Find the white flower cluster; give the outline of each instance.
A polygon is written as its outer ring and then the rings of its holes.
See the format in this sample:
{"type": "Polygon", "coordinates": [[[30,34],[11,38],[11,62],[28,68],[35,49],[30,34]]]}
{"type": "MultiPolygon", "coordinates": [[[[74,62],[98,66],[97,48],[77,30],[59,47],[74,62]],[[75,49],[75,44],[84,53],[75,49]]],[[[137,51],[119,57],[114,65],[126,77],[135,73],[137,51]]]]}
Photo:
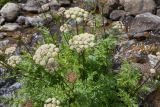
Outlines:
{"type": "Polygon", "coordinates": [[[19,56],[11,56],[7,61],[7,62],[10,66],[14,67],[21,62],[21,57],[19,56]]]}
{"type": "Polygon", "coordinates": [[[6,49],[5,52],[6,55],[10,55],[14,53],[16,51],[16,47],[10,47],[6,49]]]}
{"type": "Polygon", "coordinates": [[[36,51],[34,57],[33,55],[33,60],[37,63],[35,64],[40,64],[41,65],[47,69],[49,70],[50,69],[55,70],[56,68],[57,63],[56,62],[55,58],[58,54],[59,50],[59,48],[55,48],[57,47],[53,44],[43,44],[45,45],[41,45],[36,51]]]}
{"type": "Polygon", "coordinates": [[[67,24],[65,24],[60,27],[60,31],[65,33],[71,31],[72,28],[71,25],[67,24]]]}
{"type": "Polygon", "coordinates": [[[94,41],[95,39],[95,35],[87,33],[82,33],[84,34],[80,34],[75,36],[71,39],[69,41],[70,49],[74,50],[72,49],[74,49],[79,53],[86,49],[94,46],[95,45],[94,41]]]}
{"type": "Polygon", "coordinates": [[[66,9],[63,7],[61,7],[58,11],[58,13],[56,13],[60,16],[63,15],[66,9]]]}
{"type": "Polygon", "coordinates": [[[75,7],[71,8],[67,10],[66,10],[64,14],[66,18],[70,18],[76,20],[78,23],[84,20],[85,22],[89,17],[89,12],[85,11],[85,10],[78,7],[75,7]]]}
{"type": "Polygon", "coordinates": [[[45,102],[44,107],[60,107],[60,101],[55,98],[48,98],[45,102]]]}

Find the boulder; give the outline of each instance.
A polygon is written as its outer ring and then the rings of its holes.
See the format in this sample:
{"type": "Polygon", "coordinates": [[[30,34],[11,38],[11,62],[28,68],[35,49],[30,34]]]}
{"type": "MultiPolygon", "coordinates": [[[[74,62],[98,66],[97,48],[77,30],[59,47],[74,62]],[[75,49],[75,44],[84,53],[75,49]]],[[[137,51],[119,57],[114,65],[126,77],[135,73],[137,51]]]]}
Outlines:
{"type": "Polygon", "coordinates": [[[154,0],[157,6],[160,6],[160,0],[154,0]]]}
{"type": "Polygon", "coordinates": [[[160,9],[157,9],[156,15],[159,16],[160,16],[160,9]]]}
{"type": "Polygon", "coordinates": [[[30,17],[31,16],[24,17],[26,16],[19,16],[16,22],[21,25],[30,26],[41,25],[45,25],[43,24],[48,23],[52,20],[52,16],[48,14],[39,14],[41,15],[30,17]]]}
{"type": "Polygon", "coordinates": [[[110,15],[110,19],[117,21],[123,16],[127,13],[126,12],[122,10],[115,10],[113,11],[112,11],[110,15]]]}
{"type": "Polygon", "coordinates": [[[3,24],[5,20],[4,17],[0,16],[0,25],[2,25],[3,24]]]}
{"type": "Polygon", "coordinates": [[[27,3],[23,5],[25,6],[22,6],[22,9],[29,12],[39,12],[41,9],[41,5],[43,5],[47,3],[47,0],[27,0],[27,3]]]}
{"type": "Polygon", "coordinates": [[[0,49],[4,48],[5,47],[6,47],[9,42],[8,38],[7,40],[0,41],[0,49]]]}
{"type": "Polygon", "coordinates": [[[142,33],[146,31],[152,31],[154,33],[160,33],[159,31],[160,29],[160,25],[159,27],[160,23],[160,17],[152,14],[150,13],[145,13],[141,14],[135,16],[137,17],[134,18],[130,16],[125,17],[122,22],[123,22],[123,24],[127,27],[129,27],[128,32],[129,34],[134,35],[138,33],[142,33]]]}
{"type": "Polygon", "coordinates": [[[67,6],[71,5],[71,1],[69,0],[59,0],[59,4],[62,6],[67,6]]]}
{"type": "Polygon", "coordinates": [[[12,21],[16,19],[20,11],[20,8],[18,4],[12,3],[8,3],[4,5],[0,11],[1,16],[2,16],[8,21],[12,21]]]}
{"type": "Polygon", "coordinates": [[[102,1],[98,1],[98,6],[101,13],[103,8],[103,14],[105,14],[105,15],[108,19],[110,14],[113,10],[117,10],[120,9],[119,0],[100,0],[102,1]]]}
{"type": "Polygon", "coordinates": [[[1,26],[0,27],[0,31],[13,31],[21,27],[16,23],[6,23],[5,25],[1,26]]]}
{"type": "Polygon", "coordinates": [[[124,6],[125,11],[130,13],[131,14],[135,15],[146,12],[151,12],[152,13],[156,6],[155,2],[153,1],[155,0],[120,0],[120,4],[123,6],[124,6]]]}
{"type": "Polygon", "coordinates": [[[2,39],[6,37],[7,35],[8,34],[4,32],[0,32],[0,39],[2,39]]]}

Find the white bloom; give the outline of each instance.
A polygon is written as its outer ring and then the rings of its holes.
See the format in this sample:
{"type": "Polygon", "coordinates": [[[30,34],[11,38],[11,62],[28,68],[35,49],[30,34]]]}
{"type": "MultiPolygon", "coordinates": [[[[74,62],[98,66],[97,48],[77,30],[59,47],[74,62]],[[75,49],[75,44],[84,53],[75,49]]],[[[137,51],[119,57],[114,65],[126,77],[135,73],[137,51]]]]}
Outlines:
{"type": "Polygon", "coordinates": [[[48,61],[48,64],[53,64],[55,62],[54,58],[50,58],[48,61]]]}
{"type": "Polygon", "coordinates": [[[63,7],[61,7],[58,11],[58,15],[63,15],[66,9],[63,7]]]}
{"type": "Polygon", "coordinates": [[[75,50],[79,53],[83,51],[83,50],[94,46],[95,45],[94,40],[95,40],[95,36],[91,34],[87,33],[83,33],[83,34],[76,35],[71,39],[69,41],[70,48],[71,50],[75,50]]]}
{"type": "Polygon", "coordinates": [[[7,63],[11,66],[15,67],[16,65],[20,63],[21,59],[20,56],[11,56],[7,61],[7,63]]]}
{"type": "Polygon", "coordinates": [[[53,71],[55,66],[56,68],[55,64],[56,66],[56,60],[55,59],[58,54],[59,50],[54,44],[43,44],[45,45],[41,45],[36,51],[34,57],[33,55],[33,59],[37,65],[38,64],[39,64],[49,70],[52,69],[53,71]]]}
{"type": "Polygon", "coordinates": [[[72,14],[71,17],[73,19],[77,18],[76,17],[76,15],[72,14]]]}
{"type": "Polygon", "coordinates": [[[85,10],[78,7],[73,7],[65,11],[65,13],[64,13],[66,18],[76,19],[76,20],[78,23],[89,18],[89,12],[85,11],[85,10]]]}
{"type": "Polygon", "coordinates": [[[57,99],[56,101],[56,98],[52,98],[52,103],[56,103],[57,99]]]}
{"type": "Polygon", "coordinates": [[[59,107],[60,105],[60,101],[55,98],[50,98],[46,100],[44,106],[45,107],[59,107]]]}
{"type": "Polygon", "coordinates": [[[46,61],[44,60],[43,59],[40,63],[40,65],[45,66],[46,66],[46,61]]]}
{"type": "Polygon", "coordinates": [[[5,54],[8,55],[12,54],[16,51],[16,47],[10,47],[5,50],[5,54]]]}
{"type": "Polygon", "coordinates": [[[52,100],[52,98],[48,98],[45,102],[46,103],[50,103],[52,100]]]}
{"type": "Polygon", "coordinates": [[[67,13],[66,18],[69,18],[71,16],[68,14],[67,13]]]}
{"type": "Polygon", "coordinates": [[[77,17],[76,20],[78,23],[82,22],[84,20],[80,17],[77,17]]]}
{"type": "Polygon", "coordinates": [[[55,52],[59,53],[57,52],[59,52],[59,48],[55,48],[55,52]]]}
{"type": "Polygon", "coordinates": [[[94,47],[95,43],[91,42],[89,45],[90,47],[94,47]]]}
{"type": "Polygon", "coordinates": [[[58,100],[56,101],[57,105],[60,105],[60,101],[58,100]]]}
{"type": "Polygon", "coordinates": [[[67,24],[65,24],[61,26],[60,29],[61,32],[66,32],[64,33],[71,31],[72,28],[71,25],[67,24]]]}

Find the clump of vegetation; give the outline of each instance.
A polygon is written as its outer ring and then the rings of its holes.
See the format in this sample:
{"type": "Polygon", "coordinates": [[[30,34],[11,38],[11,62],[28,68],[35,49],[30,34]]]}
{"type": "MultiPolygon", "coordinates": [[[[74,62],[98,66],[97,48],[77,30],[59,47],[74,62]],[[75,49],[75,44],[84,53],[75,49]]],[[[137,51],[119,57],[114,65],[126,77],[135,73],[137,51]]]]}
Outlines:
{"type": "Polygon", "coordinates": [[[47,29],[43,30],[45,44],[41,44],[37,43],[35,47],[37,47],[32,54],[32,52],[22,51],[21,60],[15,63],[14,66],[10,66],[3,57],[1,64],[3,65],[12,71],[12,74],[16,74],[17,79],[22,85],[22,87],[16,91],[12,97],[7,99],[11,101],[11,105],[20,105],[26,101],[31,101],[33,106],[34,107],[45,107],[48,105],[52,105],[52,107],[112,107],[139,107],[137,102],[139,92],[145,91],[143,86],[137,89],[138,83],[140,79],[140,73],[136,70],[130,66],[130,64],[126,61],[123,62],[120,72],[116,75],[112,70],[112,60],[113,48],[115,47],[116,41],[112,34],[104,34],[101,36],[96,34],[90,34],[90,32],[85,33],[87,29],[85,25],[88,19],[83,20],[82,16],[85,17],[81,11],[78,17],[78,23],[76,18],[72,17],[71,19],[67,19],[66,23],[71,20],[75,22],[75,28],[71,25],[73,29],[69,30],[63,29],[62,35],[62,39],[61,44],[57,43],[58,40],[52,38],[52,37],[47,29]]]}

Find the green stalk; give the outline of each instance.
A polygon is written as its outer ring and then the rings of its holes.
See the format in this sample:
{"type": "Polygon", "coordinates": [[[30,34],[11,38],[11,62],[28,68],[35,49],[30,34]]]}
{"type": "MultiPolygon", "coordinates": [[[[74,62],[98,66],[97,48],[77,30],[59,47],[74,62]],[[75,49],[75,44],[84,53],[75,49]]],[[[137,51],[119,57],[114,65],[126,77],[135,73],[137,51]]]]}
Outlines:
{"type": "Polygon", "coordinates": [[[76,30],[77,36],[79,33],[78,28],[78,24],[76,20],[76,30]]]}
{"type": "Polygon", "coordinates": [[[64,32],[63,34],[64,40],[65,40],[68,45],[69,45],[68,40],[64,32]]]}
{"type": "Polygon", "coordinates": [[[104,18],[103,14],[104,16],[104,5],[102,3],[102,11],[101,9],[102,15],[103,27],[104,35],[105,33],[105,27],[104,18]]]}

